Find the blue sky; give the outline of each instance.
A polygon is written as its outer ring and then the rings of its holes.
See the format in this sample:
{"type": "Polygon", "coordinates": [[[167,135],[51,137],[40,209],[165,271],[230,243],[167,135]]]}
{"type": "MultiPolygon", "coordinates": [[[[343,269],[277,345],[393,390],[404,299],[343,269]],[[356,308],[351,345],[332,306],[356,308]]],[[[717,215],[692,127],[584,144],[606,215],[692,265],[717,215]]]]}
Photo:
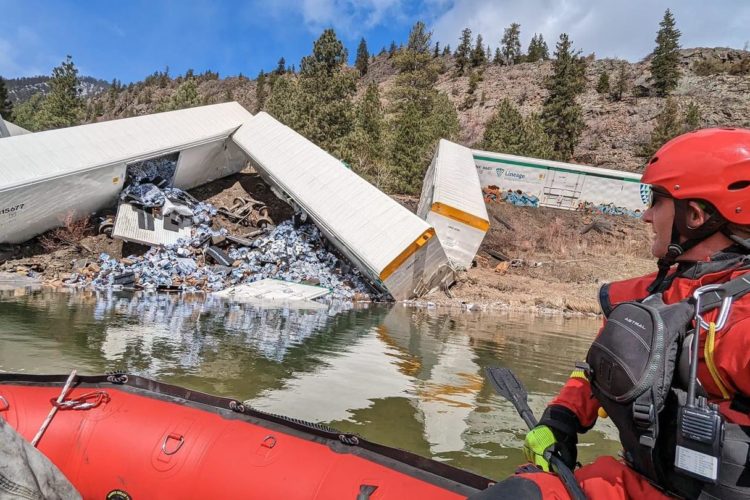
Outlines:
{"type": "Polygon", "coordinates": [[[311,52],[312,44],[325,27],[333,27],[354,57],[359,39],[364,36],[372,53],[393,41],[404,42],[414,21],[423,20],[434,33],[433,39],[455,47],[462,28],[470,27],[494,47],[498,45],[504,28],[512,22],[520,22],[524,48],[535,31],[543,34],[552,49],[560,32],[569,32],[576,48],[599,57],[620,57],[635,61],[643,58],[652,50],[658,24],[666,8],[672,8],[682,33],[682,47],[721,46],[744,48],[750,39],[750,0],[626,0],[419,0],[291,0],[261,1],[139,0],[112,1],[0,0],[0,75],[7,78],[47,74],[70,53],[82,74],[109,80],[136,81],[168,66],[172,75],[181,74],[192,67],[197,73],[211,68],[222,76],[242,74],[254,77],[260,69],[271,70],[282,55],[288,63],[298,65],[301,57],[311,52]]]}

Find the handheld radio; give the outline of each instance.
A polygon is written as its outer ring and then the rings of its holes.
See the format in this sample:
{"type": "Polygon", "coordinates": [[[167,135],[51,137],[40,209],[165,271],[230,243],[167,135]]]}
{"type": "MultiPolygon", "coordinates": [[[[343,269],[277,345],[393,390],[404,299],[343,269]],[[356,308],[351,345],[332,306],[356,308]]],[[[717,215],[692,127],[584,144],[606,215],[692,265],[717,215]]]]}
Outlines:
{"type": "Polygon", "coordinates": [[[720,289],[720,285],[706,285],[695,290],[693,296],[695,300],[695,331],[691,342],[689,383],[686,404],[678,409],[675,460],[675,469],[684,474],[715,485],[718,479],[724,432],[724,420],[716,404],[710,403],[702,396],[696,398],[696,390],[699,340],[701,328],[715,328],[719,330],[725,325],[732,302],[732,296],[724,296],[716,325],[706,325],[701,316],[701,296],[706,293],[714,292],[720,289]]]}

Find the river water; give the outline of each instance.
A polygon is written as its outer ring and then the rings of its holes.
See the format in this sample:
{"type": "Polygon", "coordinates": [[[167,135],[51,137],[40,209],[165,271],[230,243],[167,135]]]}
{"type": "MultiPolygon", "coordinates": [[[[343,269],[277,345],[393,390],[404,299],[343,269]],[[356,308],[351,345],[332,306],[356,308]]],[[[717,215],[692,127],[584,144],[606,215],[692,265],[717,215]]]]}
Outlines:
{"type": "MultiPolygon", "coordinates": [[[[482,373],[487,366],[510,367],[527,386],[531,408],[538,415],[567,378],[575,362],[583,358],[601,320],[471,312],[452,313],[394,305],[334,306],[307,303],[301,308],[275,308],[265,305],[233,304],[198,296],[181,296],[161,294],[34,291],[0,291],[0,372],[67,373],[74,368],[84,375],[119,369],[205,392],[245,400],[258,409],[317,422],[495,478],[509,474],[523,461],[521,447],[525,429],[513,406],[496,395],[482,373]]],[[[616,431],[607,420],[601,422],[580,440],[579,459],[583,464],[602,454],[617,455],[616,431]]]]}

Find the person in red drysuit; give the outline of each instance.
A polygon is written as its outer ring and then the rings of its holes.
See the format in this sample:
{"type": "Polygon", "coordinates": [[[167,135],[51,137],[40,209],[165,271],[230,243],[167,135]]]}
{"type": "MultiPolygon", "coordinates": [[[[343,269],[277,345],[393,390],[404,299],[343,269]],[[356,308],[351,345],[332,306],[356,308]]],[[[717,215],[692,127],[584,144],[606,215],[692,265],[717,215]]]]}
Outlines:
{"type": "MultiPolygon", "coordinates": [[[[750,129],[704,129],[682,135],[666,143],[649,161],[640,182],[652,186],[650,205],[641,218],[654,230],[651,252],[658,260],[659,271],[651,274],[602,286],[599,302],[606,317],[618,303],[640,301],[655,293],[661,293],[665,304],[672,304],[691,296],[695,289],[706,284],[722,283],[750,271],[750,129]]],[[[585,370],[577,368],[557,396],[551,401],[538,425],[528,433],[524,448],[527,458],[540,472],[521,472],[495,485],[480,498],[529,498],[562,499],[571,497],[558,476],[549,472],[549,465],[543,454],[551,448],[573,469],[576,463],[577,435],[593,427],[598,417],[605,417],[599,401],[594,397],[585,370]]],[[[737,299],[732,306],[726,325],[707,347],[705,329],[701,332],[699,356],[698,379],[711,401],[718,403],[726,422],[749,427],[750,363],[750,298],[750,294],[737,299]]],[[[657,483],[640,474],[626,461],[606,456],[578,469],[574,475],[587,496],[593,499],[669,498],[668,491],[679,496],[698,496],[691,493],[675,492],[673,485],[657,483]]],[[[716,496],[704,494],[701,498],[750,498],[750,481],[740,480],[716,496]]],[[[704,314],[707,322],[716,320],[717,309],[704,314]]],[[[734,426],[750,435],[746,428],[734,426]]]]}

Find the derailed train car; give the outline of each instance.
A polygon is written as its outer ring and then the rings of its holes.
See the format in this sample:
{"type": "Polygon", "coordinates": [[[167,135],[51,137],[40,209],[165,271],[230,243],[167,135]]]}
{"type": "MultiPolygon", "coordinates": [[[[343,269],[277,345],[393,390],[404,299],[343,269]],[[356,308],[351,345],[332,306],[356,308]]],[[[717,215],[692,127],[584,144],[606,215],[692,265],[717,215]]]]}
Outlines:
{"type": "Polygon", "coordinates": [[[490,225],[471,149],[441,138],[431,164],[426,173],[417,211],[418,215],[433,226],[446,254],[456,268],[469,268],[490,225]]]}
{"type": "Polygon", "coordinates": [[[129,165],[170,154],[179,154],[173,179],[167,180],[177,188],[188,189],[239,171],[246,166],[247,158],[228,137],[252,115],[237,103],[233,102],[59,129],[3,138],[0,142],[0,243],[21,243],[45,231],[61,225],[68,213],[80,218],[113,205],[123,187],[129,165]]]}
{"type": "Polygon", "coordinates": [[[278,193],[311,218],[328,240],[360,270],[366,278],[378,288],[389,293],[398,301],[421,295],[430,289],[452,282],[453,273],[433,227],[346,167],[343,163],[290,128],[282,124],[262,111],[244,124],[233,136],[233,140],[248,154],[259,173],[278,193]]]}
{"type": "Polygon", "coordinates": [[[478,150],[472,150],[481,187],[496,186],[502,191],[520,192],[529,197],[536,199],[539,206],[576,210],[584,206],[606,206],[616,208],[637,215],[646,209],[645,203],[648,187],[641,184],[641,175],[635,173],[519,156],[478,150]]]}

